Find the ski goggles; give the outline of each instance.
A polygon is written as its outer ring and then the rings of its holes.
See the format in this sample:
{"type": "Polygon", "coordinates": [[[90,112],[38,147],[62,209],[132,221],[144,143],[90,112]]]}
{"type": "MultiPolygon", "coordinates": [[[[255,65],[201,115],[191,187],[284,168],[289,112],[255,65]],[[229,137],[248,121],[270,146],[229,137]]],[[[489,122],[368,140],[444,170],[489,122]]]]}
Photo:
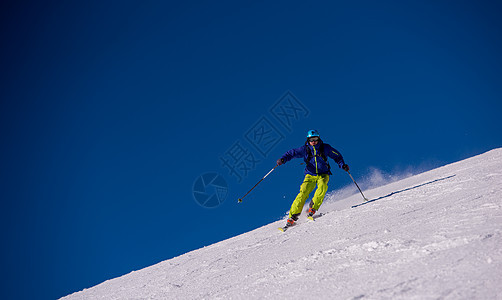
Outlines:
{"type": "Polygon", "coordinates": [[[307,140],[310,142],[312,142],[319,141],[319,137],[312,137],[307,140]]]}

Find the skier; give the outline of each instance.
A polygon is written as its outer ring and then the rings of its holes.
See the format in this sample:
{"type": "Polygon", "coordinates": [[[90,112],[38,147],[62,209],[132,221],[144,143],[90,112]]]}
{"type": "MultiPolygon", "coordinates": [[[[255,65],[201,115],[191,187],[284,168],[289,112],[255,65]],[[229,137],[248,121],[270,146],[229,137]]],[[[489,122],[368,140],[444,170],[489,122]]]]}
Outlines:
{"type": "Polygon", "coordinates": [[[278,166],[286,163],[294,158],[299,158],[303,157],[306,165],[305,170],[305,177],[303,182],[300,187],[300,191],[293,202],[289,213],[289,217],[287,221],[286,227],[294,225],[300,215],[306,200],[317,185],[317,189],[310,203],[307,211],[308,217],[312,217],[322,204],[324,198],[328,188],[329,175],[331,175],[330,167],[327,157],[333,158],[340,168],[348,172],[350,167],[345,163],[343,158],[339,151],[338,151],[328,144],[323,143],[317,130],[309,130],[307,133],[307,140],[303,146],[287,151],[277,162],[278,166]]]}

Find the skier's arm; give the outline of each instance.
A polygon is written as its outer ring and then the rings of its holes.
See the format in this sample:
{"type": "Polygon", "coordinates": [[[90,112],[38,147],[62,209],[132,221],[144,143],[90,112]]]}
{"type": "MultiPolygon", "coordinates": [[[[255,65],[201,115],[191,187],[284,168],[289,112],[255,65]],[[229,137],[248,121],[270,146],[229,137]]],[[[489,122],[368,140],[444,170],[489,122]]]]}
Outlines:
{"type": "Polygon", "coordinates": [[[279,162],[280,161],[283,163],[285,163],[295,158],[300,158],[304,156],[305,154],[305,146],[300,146],[302,147],[292,149],[286,152],[278,161],[279,162]]]}
{"type": "Polygon", "coordinates": [[[324,144],[325,150],[325,154],[331,158],[338,164],[341,169],[345,164],[343,157],[340,152],[328,144],[324,144]]]}

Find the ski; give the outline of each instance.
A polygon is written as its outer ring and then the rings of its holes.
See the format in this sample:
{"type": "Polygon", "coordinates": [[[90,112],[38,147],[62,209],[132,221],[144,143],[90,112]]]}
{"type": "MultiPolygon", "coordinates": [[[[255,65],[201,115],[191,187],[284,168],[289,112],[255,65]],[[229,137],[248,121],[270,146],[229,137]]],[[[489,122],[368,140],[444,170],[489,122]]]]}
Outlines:
{"type": "MultiPolygon", "coordinates": [[[[312,216],[307,217],[308,222],[313,222],[318,218],[326,214],[327,213],[320,213],[320,214],[312,216]]],[[[299,224],[300,223],[296,223],[293,225],[287,225],[283,227],[279,227],[278,230],[285,232],[289,228],[294,226],[298,226],[299,224]]]]}
{"type": "Polygon", "coordinates": [[[285,226],[284,227],[280,227],[277,229],[281,231],[284,232],[290,227],[292,226],[285,226]]]}
{"type": "Polygon", "coordinates": [[[319,214],[308,217],[306,218],[310,221],[314,221],[318,218],[321,217],[327,213],[321,212],[323,213],[319,213],[319,214]]]}

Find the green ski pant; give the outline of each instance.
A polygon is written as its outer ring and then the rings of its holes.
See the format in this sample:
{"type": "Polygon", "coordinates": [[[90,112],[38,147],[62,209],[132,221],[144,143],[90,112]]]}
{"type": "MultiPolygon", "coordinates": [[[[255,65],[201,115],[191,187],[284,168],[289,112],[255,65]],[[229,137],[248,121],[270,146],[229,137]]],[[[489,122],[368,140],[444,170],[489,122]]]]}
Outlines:
{"type": "Polygon", "coordinates": [[[292,205],[289,213],[289,217],[297,216],[301,213],[306,200],[309,196],[309,194],[313,191],[317,183],[317,189],[313,197],[312,202],[312,209],[318,210],[322,203],[328,188],[329,175],[325,174],[314,176],[307,173],[300,188],[300,192],[295,199],[292,205]]]}

